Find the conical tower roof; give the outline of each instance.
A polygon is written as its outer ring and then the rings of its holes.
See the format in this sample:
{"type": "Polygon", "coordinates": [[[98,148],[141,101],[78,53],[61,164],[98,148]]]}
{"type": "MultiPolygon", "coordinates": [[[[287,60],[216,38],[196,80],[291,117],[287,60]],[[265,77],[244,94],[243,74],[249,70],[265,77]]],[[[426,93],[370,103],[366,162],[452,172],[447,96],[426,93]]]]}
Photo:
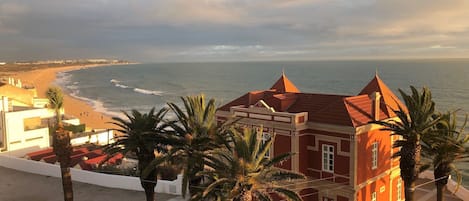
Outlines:
{"type": "Polygon", "coordinates": [[[286,77],[285,73],[282,72],[282,75],[270,89],[278,92],[285,93],[289,92],[292,93],[298,93],[300,92],[296,86],[286,77]]]}
{"type": "Polygon", "coordinates": [[[378,92],[381,94],[382,98],[381,103],[384,103],[386,106],[386,110],[388,111],[384,111],[390,116],[394,116],[395,115],[393,110],[399,110],[399,106],[400,106],[404,109],[406,109],[405,105],[401,102],[398,98],[387,86],[380,78],[377,74],[376,74],[372,80],[365,86],[359,94],[359,95],[366,94],[370,95],[374,92],[378,92]]]}

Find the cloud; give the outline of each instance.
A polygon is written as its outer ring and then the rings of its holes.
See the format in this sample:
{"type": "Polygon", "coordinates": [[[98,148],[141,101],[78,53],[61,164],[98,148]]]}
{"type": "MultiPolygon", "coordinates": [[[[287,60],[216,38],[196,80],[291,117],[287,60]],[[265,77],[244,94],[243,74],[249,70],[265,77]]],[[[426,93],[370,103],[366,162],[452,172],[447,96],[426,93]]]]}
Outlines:
{"type": "Polygon", "coordinates": [[[24,58],[35,59],[65,57],[98,57],[103,56],[146,61],[215,60],[245,60],[294,59],[383,57],[432,56],[461,56],[469,50],[469,3],[465,0],[438,1],[434,0],[382,0],[246,0],[161,0],[157,1],[147,0],[134,1],[118,0],[84,0],[78,1],[40,0],[2,0],[0,4],[0,59],[11,59],[24,58]]]}

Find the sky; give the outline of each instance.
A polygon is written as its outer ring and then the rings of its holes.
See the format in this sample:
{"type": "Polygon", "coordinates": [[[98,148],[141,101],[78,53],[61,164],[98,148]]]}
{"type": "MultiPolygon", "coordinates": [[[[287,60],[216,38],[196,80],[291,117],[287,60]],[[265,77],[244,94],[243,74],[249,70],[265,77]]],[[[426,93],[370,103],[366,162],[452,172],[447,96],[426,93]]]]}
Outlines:
{"type": "Polygon", "coordinates": [[[115,58],[143,62],[204,61],[294,60],[339,59],[428,58],[467,58],[469,54],[469,0],[286,0],[66,0],[0,0],[0,61],[90,58],[115,58]]]}

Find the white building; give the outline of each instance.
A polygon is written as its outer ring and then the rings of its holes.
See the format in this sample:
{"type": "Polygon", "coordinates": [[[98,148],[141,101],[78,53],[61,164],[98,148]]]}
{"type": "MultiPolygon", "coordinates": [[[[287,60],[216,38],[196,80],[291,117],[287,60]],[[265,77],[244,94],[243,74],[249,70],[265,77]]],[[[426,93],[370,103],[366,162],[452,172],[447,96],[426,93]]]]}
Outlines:
{"type": "Polygon", "coordinates": [[[45,108],[37,108],[22,106],[16,106],[12,104],[8,97],[3,96],[0,103],[0,135],[1,151],[9,151],[32,147],[46,148],[50,146],[49,133],[49,126],[48,121],[55,116],[54,112],[52,110],[45,108]]]}
{"type": "MultiPolygon", "coordinates": [[[[0,83],[0,152],[5,151],[10,151],[32,147],[41,148],[50,147],[49,126],[55,124],[55,112],[52,110],[47,108],[48,100],[37,98],[37,93],[34,88],[28,89],[23,88],[20,80],[16,80],[12,78],[8,78],[8,82],[4,83],[0,83]]],[[[78,118],[70,121],[80,124],[78,118]]]]}

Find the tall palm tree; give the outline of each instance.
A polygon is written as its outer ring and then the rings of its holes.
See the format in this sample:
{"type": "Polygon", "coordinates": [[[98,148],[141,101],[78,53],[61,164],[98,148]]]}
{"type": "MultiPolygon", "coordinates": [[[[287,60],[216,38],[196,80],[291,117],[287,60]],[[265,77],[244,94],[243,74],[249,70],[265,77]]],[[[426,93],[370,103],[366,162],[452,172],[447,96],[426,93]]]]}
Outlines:
{"type": "Polygon", "coordinates": [[[271,195],[274,192],[287,199],[297,201],[302,200],[300,196],[294,191],[284,187],[286,181],[305,179],[303,174],[279,168],[273,166],[284,161],[291,157],[292,153],[286,153],[270,159],[265,157],[273,143],[274,136],[263,143],[262,138],[262,133],[257,132],[256,129],[244,129],[243,133],[234,130],[231,147],[227,148],[216,149],[207,157],[206,162],[207,167],[205,171],[199,172],[199,174],[211,179],[213,182],[206,187],[203,191],[194,196],[194,199],[205,200],[230,200],[243,201],[260,200],[265,201],[272,200],[271,195]]]}
{"type": "Polygon", "coordinates": [[[56,123],[55,127],[56,129],[52,136],[53,138],[53,150],[56,155],[59,162],[61,171],[62,181],[64,196],[64,201],[73,201],[73,189],[71,176],[70,171],[70,166],[72,150],[73,149],[70,142],[70,133],[64,129],[61,120],[61,116],[60,111],[63,107],[63,94],[60,88],[56,87],[49,87],[46,92],[46,96],[49,100],[49,104],[50,108],[54,109],[56,114],[56,123]]]}
{"type": "Polygon", "coordinates": [[[468,148],[469,135],[463,133],[467,122],[467,116],[462,126],[458,129],[456,112],[451,113],[440,114],[440,121],[436,124],[434,129],[430,134],[423,138],[423,154],[431,159],[434,171],[435,184],[437,189],[437,201],[444,201],[443,190],[447,183],[451,173],[455,173],[458,182],[458,186],[460,185],[462,178],[460,170],[456,167],[455,163],[468,159],[469,155],[469,146],[468,148]]]}
{"type": "Polygon", "coordinates": [[[431,118],[434,113],[435,103],[433,102],[430,90],[424,87],[420,93],[415,87],[411,86],[412,95],[408,95],[400,89],[399,91],[405,103],[407,110],[399,106],[399,110],[393,111],[397,114],[397,119],[377,121],[371,122],[385,127],[381,129],[383,130],[391,131],[393,136],[394,134],[403,137],[393,143],[393,148],[401,148],[398,152],[394,153],[392,157],[400,157],[401,178],[403,179],[405,188],[405,201],[413,201],[415,182],[421,170],[421,139],[423,135],[424,137],[439,120],[431,118]]]}
{"type": "Polygon", "coordinates": [[[223,134],[228,123],[217,125],[215,114],[216,110],[215,100],[211,99],[206,103],[204,95],[198,96],[180,97],[184,106],[182,110],[176,103],[168,103],[171,110],[176,116],[176,120],[169,123],[172,130],[171,135],[167,135],[171,148],[168,153],[154,161],[151,167],[164,162],[182,164],[183,181],[182,182],[182,194],[185,198],[187,188],[192,196],[200,189],[193,187],[198,186],[202,183],[202,178],[196,174],[204,169],[204,158],[209,151],[219,147],[227,143],[223,134]]]}
{"type": "Polygon", "coordinates": [[[145,192],[147,201],[154,201],[154,190],[157,180],[157,172],[155,168],[153,168],[146,174],[141,174],[150,164],[155,158],[155,150],[160,151],[164,151],[162,132],[163,134],[165,131],[166,125],[163,119],[168,110],[167,108],[163,108],[155,114],[155,108],[152,108],[149,112],[143,114],[136,110],[132,110],[130,114],[124,112],[126,119],[124,119],[117,117],[113,117],[114,122],[111,122],[119,128],[115,129],[118,133],[114,142],[105,146],[104,150],[111,155],[119,153],[125,155],[130,152],[135,153],[138,159],[138,169],[140,173],[140,178],[141,184],[145,192]]]}

